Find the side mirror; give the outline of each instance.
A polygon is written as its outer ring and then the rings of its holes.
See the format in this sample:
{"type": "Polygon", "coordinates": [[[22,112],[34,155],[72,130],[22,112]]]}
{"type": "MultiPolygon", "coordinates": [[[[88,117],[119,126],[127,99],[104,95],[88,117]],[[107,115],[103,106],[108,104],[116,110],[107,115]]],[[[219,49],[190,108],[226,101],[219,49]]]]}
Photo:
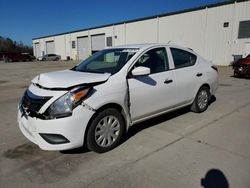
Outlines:
{"type": "Polygon", "coordinates": [[[133,76],[140,76],[149,75],[150,73],[150,68],[142,66],[141,66],[134,68],[131,73],[132,73],[133,76]]]}

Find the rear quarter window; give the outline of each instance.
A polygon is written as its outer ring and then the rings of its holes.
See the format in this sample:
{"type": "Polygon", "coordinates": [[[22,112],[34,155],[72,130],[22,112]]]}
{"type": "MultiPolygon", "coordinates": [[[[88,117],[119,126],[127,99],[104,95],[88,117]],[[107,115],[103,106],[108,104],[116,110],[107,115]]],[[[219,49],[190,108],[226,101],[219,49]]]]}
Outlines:
{"type": "Polygon", "coordinates": [[[197,58],[197,56],[187,51],[175,48],[170,48],[174,63],[175,67],[176,68],[180,68],[189,66],[193,66],[196,62],[197,58]]]}

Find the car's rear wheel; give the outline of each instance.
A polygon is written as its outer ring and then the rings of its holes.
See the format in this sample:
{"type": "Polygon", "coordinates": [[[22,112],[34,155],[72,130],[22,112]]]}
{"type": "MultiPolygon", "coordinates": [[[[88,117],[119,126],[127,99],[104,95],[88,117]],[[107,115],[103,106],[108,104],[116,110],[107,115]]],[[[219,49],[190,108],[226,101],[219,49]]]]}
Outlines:
{"type": "Polygon", "coordinates": [[[97,114],[91,123],[87,133],[87,148],[91,150],[100,153],[106,152],[113,149],[114,148],[118,145],[121,139],[125,129],[124,128],[124,122],[123,118],[121,114],[118,110],[111,108],[103,111],[97,114]]]}
{"type": "Polygon", "coordinates": [[[240,77],[239,73],[235,70],[234,71],[234,77],[240,77]]]}
{"type": "Polygon", "coordinates": [[[199,90],[197,94],[191,107],[191,111],[198,113],[204,112],[208,107],[209,103],[210,95],[209,88],[205,86],[202,86],[199,90]]]}

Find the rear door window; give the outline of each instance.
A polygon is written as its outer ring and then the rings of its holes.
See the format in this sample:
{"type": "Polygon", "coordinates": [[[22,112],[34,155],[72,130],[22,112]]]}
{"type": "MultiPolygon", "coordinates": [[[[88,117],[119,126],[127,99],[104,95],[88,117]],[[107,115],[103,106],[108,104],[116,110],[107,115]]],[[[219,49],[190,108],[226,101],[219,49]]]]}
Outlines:
{"type": "Polygon", "coordinates": [[[196,61],[197,58],[196,55],[193,54],[184,50],[179,49],[175,48],[170,48],[172,55],[175,67],[176,68],[180,68],[194,65],[196,61]]]}

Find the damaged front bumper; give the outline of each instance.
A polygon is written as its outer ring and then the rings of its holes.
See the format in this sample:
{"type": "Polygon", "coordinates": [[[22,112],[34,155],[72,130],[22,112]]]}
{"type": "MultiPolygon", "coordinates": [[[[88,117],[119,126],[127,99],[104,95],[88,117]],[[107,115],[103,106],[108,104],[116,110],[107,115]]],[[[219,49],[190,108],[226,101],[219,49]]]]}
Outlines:
{"type": "Polygon", "coordinates": [[[88,123],[94,112],[85,107],[80,105],[73,111],[72,116],[57,119],[45,120],[40,119],[35,117],[31,117],[28,115],[23,115],[19,108],[18,113],[18,121],[19,127],[22,132],[27,139],[36,144],[42,149],[47,150],[63,150],[75,148],[79,147],[83,145],[85,132],[88,123]]]}

